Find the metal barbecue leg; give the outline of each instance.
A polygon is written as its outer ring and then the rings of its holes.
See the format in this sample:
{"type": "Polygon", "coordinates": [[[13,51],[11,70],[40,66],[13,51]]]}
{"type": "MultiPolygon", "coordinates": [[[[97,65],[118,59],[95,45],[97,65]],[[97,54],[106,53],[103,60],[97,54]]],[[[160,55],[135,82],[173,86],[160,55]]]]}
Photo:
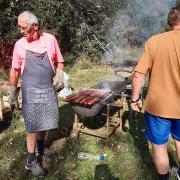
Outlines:
{"type": "Polygon", "coordinates": [[[119,125],[119,132],[122,132],[122,115],[123,109],[121,107],[118,109],[118,113],[119,125]]]}
{"type": "Polygon", "coordinates": [[[124,104],[125,96],[124,92],[121,93],[120,106],[118,111],[119,115],[119,124],[120,122],[119,128],[119,132],[122,132],[122,118],[124,110],[124,104]]]}
{"type": "Polygon", "coordinates": [[[75,123],[74,121],[75,126],[74,126],[76,130],[77,138],[79,140],[80,129],[79,128],[79,119],[77,114],[75,113],[74,119],[75,123]]]}
{"type": "Polygon", "coordinates": [[[110,104],[107,104],[107,116],[106,129],[106,145],[109,146],[109,128],[110,114],[110,104]]]}

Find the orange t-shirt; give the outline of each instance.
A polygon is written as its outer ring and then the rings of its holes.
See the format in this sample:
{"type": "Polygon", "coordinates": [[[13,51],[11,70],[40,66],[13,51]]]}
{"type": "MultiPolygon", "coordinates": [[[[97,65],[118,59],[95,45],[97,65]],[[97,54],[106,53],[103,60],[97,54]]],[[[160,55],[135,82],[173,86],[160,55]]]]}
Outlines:
{"type": "Polygon", "coordinates": [[[180,30],[175,32],[175,31],[170,31],[153,36],[147,41],[145,45],[144,52],[141,57],[135,69],[135,71],[145,74],[149,73],[149,79],[148,92],[143,106],[146,111],[154,115],[166,118],[180,119],[180,30]]]}

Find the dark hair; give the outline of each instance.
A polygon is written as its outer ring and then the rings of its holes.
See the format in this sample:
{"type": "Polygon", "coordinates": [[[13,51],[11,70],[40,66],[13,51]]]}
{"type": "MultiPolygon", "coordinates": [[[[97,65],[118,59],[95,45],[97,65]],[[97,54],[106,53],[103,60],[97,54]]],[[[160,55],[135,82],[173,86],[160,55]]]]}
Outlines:
{"type": "Polygon", "coordinates": [[[180,22],[180,5],[176,5],[178,6],[171,8],[171,9],[168,15],[167,24],[171,27],[173,27],[175,25],[179,22],[180,22]]]}

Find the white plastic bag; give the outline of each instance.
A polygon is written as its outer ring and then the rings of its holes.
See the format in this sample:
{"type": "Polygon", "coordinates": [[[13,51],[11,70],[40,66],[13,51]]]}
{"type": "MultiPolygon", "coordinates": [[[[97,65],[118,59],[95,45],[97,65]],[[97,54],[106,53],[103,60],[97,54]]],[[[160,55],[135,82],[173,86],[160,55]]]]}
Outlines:
{"type": "Polygon", "coordinates": [[[70,78],[69,77],[67,73],[65,71],[64,73],[64,88],[58,93],[58,97],[64,98],[69,95],[72,94],[72,91],[70,87],[69,88],[69,83],[68,82],[70,78]]]}

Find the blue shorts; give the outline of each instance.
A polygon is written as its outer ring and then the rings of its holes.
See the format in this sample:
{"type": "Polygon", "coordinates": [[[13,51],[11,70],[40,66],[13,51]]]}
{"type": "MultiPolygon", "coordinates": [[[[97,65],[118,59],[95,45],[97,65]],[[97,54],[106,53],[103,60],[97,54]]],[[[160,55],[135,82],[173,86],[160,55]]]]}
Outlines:
{"type": "Polygon", "coordinates": [[[146,123],[145,134],[145,138],[151,142],[151,143],[158,144],[164,144],[168,142],[169,136],[171,133],[171,136],[175,139],[180,141],[180,119],[177,119],[163,118],[149,114],[150,113],[145,112],[145,119],[146,123]]]}

